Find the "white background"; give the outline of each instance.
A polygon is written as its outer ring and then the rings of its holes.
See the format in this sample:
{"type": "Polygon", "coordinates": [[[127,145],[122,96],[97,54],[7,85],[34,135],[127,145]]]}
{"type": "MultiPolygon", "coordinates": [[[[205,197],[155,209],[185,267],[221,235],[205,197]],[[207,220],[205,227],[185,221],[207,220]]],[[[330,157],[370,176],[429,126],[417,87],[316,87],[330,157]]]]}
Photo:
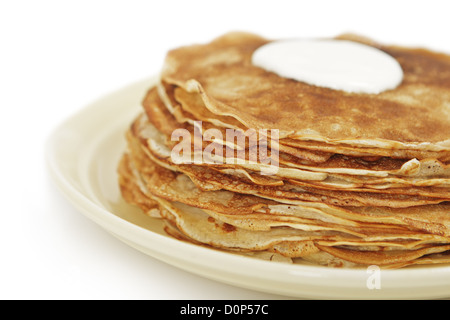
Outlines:
{"type": "Polygon", "coordinates": [[[450,7],[448,1],[284,1],[229,0],[225,1],[138,1],[134,0],[120,1],[81,0],[75,1],[17,1],[0,0],[0,103],[1,109],[0,244],[0,299],[247,299],[282,298],[217,283],[174,268],[132,249],[114,238],[74,209],[62,196],[48,176],[45,165],[44,143],[51,132],[59,123],[92,101],[123,86],[158,73],[167,50],[185,44],[208,41],[228,31],[237,30],[256,32],[269,38],[331,36],[346,32],[355,32],[385,43],[420,46],[450,53],[450,7]]]}

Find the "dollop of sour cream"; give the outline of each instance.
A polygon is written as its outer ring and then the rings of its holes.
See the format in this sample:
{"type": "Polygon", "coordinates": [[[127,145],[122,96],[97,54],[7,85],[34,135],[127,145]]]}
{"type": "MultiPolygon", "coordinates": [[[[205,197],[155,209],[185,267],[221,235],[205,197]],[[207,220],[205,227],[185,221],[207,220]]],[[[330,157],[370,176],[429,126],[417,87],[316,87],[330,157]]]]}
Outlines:
{"type": "Polygon", "coordinates": [[[395,88],[403,81],[403,71],[397,60],[388,54],[376,48],[356,42],[345,40],[324,40],[294,39],[290,40],[274,41],[260,47],[252,54],[252,61],[254,65],[275,73],[281,76],[317,86],[357,93],[377,94],[395,88]]]}

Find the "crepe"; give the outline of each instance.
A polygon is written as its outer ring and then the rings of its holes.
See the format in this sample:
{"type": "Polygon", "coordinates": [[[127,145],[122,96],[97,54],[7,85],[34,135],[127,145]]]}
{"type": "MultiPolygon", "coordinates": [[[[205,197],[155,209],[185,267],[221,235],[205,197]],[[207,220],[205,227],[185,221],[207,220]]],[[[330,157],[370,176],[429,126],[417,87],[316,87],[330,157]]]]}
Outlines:
{"type": "MultiPolygon", "coordinates": [[[[224,195],[206,195],[206,201],[199,200],[198,190],[189,197],[176,189],[180,187],[185,191],[183,180],[170,173],[166,169],[153,165],[158,172],[153,172],[148,182],[138,176],[134,176],[136,180],[131,186],[143,190],[131,194],[135,195],[134,203],[144,203],[136,198],[147,197],[159,203],[161,215],[188,241],[231,251],[275,252],[290,258],[304,258],[322,251],[348,262],[359,264],[376,263],[388,267],[392,264],[407,263],[432,253],[447,251],[450,247],[446,243],[446,238],[424,234],[397,226],[383,227],[378,228],[370,224],[361,224],[355,229],[366,234],[353,234],[351,227],[347,230],[341,227],[333,228],[333,223],[318,223],[312,219],[280,221],[272,215],[265,222],[266,226],[262,227],[236,225],[233,219],[224,219],[224,215],[230,216],[230,211],[244,213],[246,207],[249,214],[265,202],[256,198],[241,199],[234,194],[224,195]],[[220,213],[214,218],[206,207],[220,213]],[[160,179],[165,180],[157,187],[153,184],[160,179]],[[172,179],[167,180],[168,172],[172,179]],[[222,214],[225,210],[229,214],[222,214]],[[153,188],[151,192],[147,187],[153,188]]],[[[124,157],[120,169],[122,174],[133,176],[133,170],[128,157],[124,157]]],[[[263,221],[259,216],[256,221],[263,221]]],[[[130,187],[129,183],[122,188],[130,187]]],[[[193,185],[189,189],[196,189],[193,185]]],[[[238,221],[244,221],[241,217],[238,221]]]]}
{"type": "Polygon", "coordinates": [[[375,45],[398,60],[404,72],[403,83],[395,89],[377,94],[366,94],[350,93],[309,85],[305,83],[281,77],[255,66],[251,62],[251,55],[259,47],[270,41],[255,35],[242,33],[229,33],[207,44],[187,46],[168,52],[161,77],[164,82],[175,85],[190,93],[198,93],[207,109],[216,115],[233,117],[247,128],[277,128],[287,137],[302,141],[309,140],[362,148],[399,149],[408,150],[420,158],[420,152],[442,152],[437,158],[448,158],[450,150],[450,141],[448,136],[449,120],[448,102],[450,98],[450,57],[425,50],[375,45]]]}
{"type": "MultiPolygon", "coordinates": [[[[183,164],[178,164],[173,161],[170,150],[166,148],[162,142],[164,139],[151,124],[138,121],[133,126],[135,136],[141,137],[149,156],[159,163],[183,172],[191,176],[202,188],[211,189],[208,185],[213,185],[213,188],[225,189],[232,190],[236,192],[257,194],[264,197],[272,198],[282,201],[308,200],[311,201],[322,201],[330,204],[341,205],[363,206],[370,205],[387,205],[397,207],[415,206],[419,205],[445,202],[448,198],[447,189],[443,188],[442,194],[437,194],[430,196],[403,194],[399,196],[395,194],[370,192],[348,192],[340,190],[333,190],[321,189],[311,186],[307,186],[297,187],[297,184],[286,181],[281,185],[274,185],[270,186],[252,183],[244,180],[238,185],[236,179],[218,171],[212,171],[211,167],[218,167],[211,164],[201,164],[194,166],[183,164]]],[[[284,172],[283,168],[279,168],[279,174],[288,179],[293,178],[304,180],[323,180],[327,177],[320,173],[286,168],[291,171],[284,172]]],[[[243,168],[254,166],[243,164],[236,165],[243,168]]]]}
{"type": "MultiPolygon", "coordinates": [[[[410,176],[412,182],[416,177],[416,184],[427,185],[448,184],[450,177],[450,165],[443,163],[436,159],[428,158],[420,161],[416,159],[395,159],[383,157],[376,160],[367,161],[365,156],[356,158],[344,156],[338,153],[330,154],[332,153],[314,152],[306,149],[288,148],[280,144],[278,147],[279,155],[278,162],[286,167],[292,167],[305,170],[348,175],[386,177],[392,175],[405,177],[410,176]],[[437,177],[438,179],[430,180],[425,177],[437,177]]],[[[192,136],[191,141],[194,141],[193,133],[194,127],[185,123],[194,124],[195,118],[191,115],[186,115],[181,119],[175,119],[173,115],[166,109],[158,94],[156,88],[152,88],[147,94],[144,100],[143,105],[149,120],[154,127],[166,137],[160,138],[165,140],[169,145],[174,146],[176,143],[170,144],[170,135],[178,128],[189,130],[192,136]]],[[[220,145],[220,141],[214,140],[217,145],[226,148],[230,146],[230,140],[220,145]]],[[[181,110],[175,100],[171,103],[173,110],[181,110]]],[[[210,129],[211,125],[206,122],[201,122],[204,130],[210,129]]],[[[212,143],[207,141],[202,141],[203,145],[199,147],[204,148],[212,143]]],[[[221,135],[225,138],[226,134],[216,127],[215,129],[221,131],[221,135]]],[[[227,155],[227,150],[223,150],[223,154],[227,155]]],[[[247,149],[245,155],[248,156],[249,152],[247,149]]],[[[239,146],[233,145],[231,146],[236,148],[239,146]]]]}
{"type": "MultiPolygon", "coordinates": [[[[191,198],[199,198],[199,190],[204,192],[202,198],[205,205],[213,203],[220,197],[216,193],[219,189],[221,194],[228,194],[227,198],[238,195],[240,199],[247,199],[243,201],[248,205],[249,199],[253,199],[252,207],[265,203],[264,208],[270,208],[278,212],[298,212],[293,204],[302,206],[306,208],[317,208],[313,215],[318,215],[319,210],[335,216],[358,221],[374,222],[378,221],[383,223],[398,224],[411,223],[411,227],[417,227],[421,224],[430,231],[436,225],[435,234],[450,234],[450,219],[447,215],[450,206],[447,202],[437,205],[419,206],[402,208],[355,206],[339,207],[322,200],[314,202],[309,199],[305,201],[281,197],[280,192],[271,194],[266,190],[255,187],[246,193],[246,188],[251,189],[250,183],[241,180],[237,181],[225,175],[219,175],[218,182],[214,182],[206,170],[188,170],[189,166],[178,166],[172,163],[161,160],[149,153],[146,145],[129,131],[128,136],[130,149],[141,172],[145,174],[142,168],[148,168],[150,176],[158,177],[154,169],[166,170],[166,178],[172,172],[184,173],[185,177],[191,176],[191,180],[186,179],[176,188],[181,197],[186,197],[194,188],[198,190],[191,198]],[[212,184],[217,183],[221,188],[205,188],[199,181],[203,179],[212,184]],[[273,199],[277,200],[268,202],[264,199],[273,199]],[[205,198],[208,193],[210,198],[205,198]]],[[[160,183],[149,178],[148,188],[156,193],[160,190],[166,190],[160,183]]],[[[241,214],[246,212],[236,202],[226,204],[222,211],[229,211],[228,207],[238,207],[241,214]]],[[[217,207],[209,210],[218,211],[217,207]]],[[[273,190],[273,187],[265,189],[273,190]]],[[[256,210],[267,210],[260,208],[256,210]]],[[[345,224],[342,220],[340,224],[345,224]]]]}
{"type": "Polygon", "coordinates": [[[126,134],[127,146],[118,168],[120,189],[125,200],[138,207],[150,217],[165,220],[165,233],[177,239],[216,250],[284,263],[308,263],[345,268],[359,268],[374,264],[384,268],[400,268],[416,265],[450,263],[450,114],[450,57],[426,50],[383,45],[352,35],[345,35],[337,38],[361,42],[380,49],[398,60],[404,72],[404,80],[397,88],[377,94],[352,93],[315,86],[282,77],[251,64],[251,55],[259,47],[272,41],[250,33],[229,33],[208,43],[177,48],[167,54],[159,82],[148,89],[142,101],[142,113],[132,122],[126,134]]]}

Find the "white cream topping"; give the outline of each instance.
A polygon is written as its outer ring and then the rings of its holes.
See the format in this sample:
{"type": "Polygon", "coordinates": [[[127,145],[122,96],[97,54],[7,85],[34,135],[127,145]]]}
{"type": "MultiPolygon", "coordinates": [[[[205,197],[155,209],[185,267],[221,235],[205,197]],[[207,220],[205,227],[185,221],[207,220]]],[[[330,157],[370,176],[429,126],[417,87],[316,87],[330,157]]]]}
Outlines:
{"type": "Polygon", "coordinates": [[[307,83],[312,85],[350,92],[375,94],[395,88],[403,81],[403,71],[397,60],[388,54],[376,48],[355,42],[344,40],[307,40],[295,39],[293,40],[274,41],[260,47],[253,53],[252,60],[253,64],[284,77],[307,83]]]}

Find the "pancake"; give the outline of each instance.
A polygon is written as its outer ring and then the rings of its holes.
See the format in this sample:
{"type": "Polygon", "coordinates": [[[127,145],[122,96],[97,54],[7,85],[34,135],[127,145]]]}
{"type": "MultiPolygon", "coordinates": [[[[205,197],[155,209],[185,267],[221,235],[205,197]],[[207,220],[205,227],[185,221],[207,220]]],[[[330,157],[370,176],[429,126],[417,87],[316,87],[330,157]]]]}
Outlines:
{"type": "Polygon", "coordinates": [[[417,265],[450,263],[450,140],[449,132],[450,56],[425,50],[384,45],[352,35],[344,35],[337,38],[360,42],[384,51],[399,62],[404,72],[403,82],[396,88],[376,94],[353,93],[321,87],[282,77],[251,64],[251,56],[256,49],[272,41],[250,33],[229,33],[208,43],[177,48],[167,54],[159,82],[148,89],[142,100],[142,113],[135,118],[126,134],[127,148],[118,166],[119,184],[123,198],[132,205],[138,207],[152,219],[163,219],[165,232],[176,239],[212,249],[276,262],[324,265],[329,267],[362,268],[372,265],[393,269],[417,265]]]}
{"type": "MultiPolygon", "coordinates": [[[[356,206],[338,207],[332,202],[325,201],[322,197],[317,197],[304,195],[292,198],[283,198],[279,194],[293,194],[278,190],[278,194],[274,193],[270,194],[266,188],[252,188],[243,181],[234,181],[225,175],[220,175],[217,183],[221,188],[202,188],[203,184],[198,180],[203,179],[202,174],[208,175],[208,173],[196,174],[196,171],[166,163],[146,152],[146,147],[130,133],[128,136],[135,159],[141,161],[140,167],[151,168],[158,167],[163,164],[166,170],[183,173],[191,178],[192,182],[186,180],[177,188],[185,197],[192,188],[203,190],[209,190],[210,198],[202,197],[205,203],[214,202],[218,196],[213,193],[217,190],[226,190],[228,195],[234,192],[240,196],[249,195],[264,198],[254,200],[253,206],[264,204],[264,208],[271,208],[277,212],[298,212],[292,205],[309,208],[316,208],[334,216],[343,217],[347,220],[367,222],[378,222],[393,224],[408,224],[412,227],[423,229],[441,235],[450,234],[450,218],[446,215],[450,209],[450,203],[444,202],[438,205],[419,206],[400,208],[356,206]],[[263,199],[277,200],[266,203],[263,199]],[[281,203],[285,204],[284,208],[281,203]]],[[[149,188],[165,190],[160,183],[152,181],[149,188]]],[[[238,207],[240,213],[244,215],[245,211],[235,203],[228,203],[226,207],[238,207]]],[[[206,176],[207,183],[214,183],[212,177],[206,176]]],[[[155,175],[154,169],[150,169],[149,175],[155,175]]],[[[198,191],[191,197],[199,198],[198,191]]],[[[320,216],[316,210],[313,215],[320,216]]],[[[221,209],[228,212],[230,209],[221,209]]],[[[203,207],[207,210],[212,208],[203,207]]]]}
{"type": "MultiPolygon", "coordinates": [[[[347,192],[344,190],[333,190],[317,188],[316,186],[306,186],[298,187],[298,183],[291,184],[285,183],[281,186],[274,186],[269,188],[265,185],[254,185],[244,181],[237,187],[234,179],[217,171],[212,170],[213,165],[209,164],[201,164],[194,166],[174,163],[169,149],[163,144],[164,138],[159,135],[157,130],[151,125],[145,122],[143,128],[140,127],[142,121],[135,121],[133,128],[133,134],[145,144],[147,152],[157,161],[163,162],[168,166],[184,172],[194,178],[199,185],[204,188],[210,188],[203,183],[226,189],[244,193],[254,193],[263,196],[282,200],[289,199],[293,201],[298,200],[324,201],[330,204],[339,205],[344,205],[363,206],[367,205],[401,207],[415,206],[427,204],[435,204],[450,200],[444,187],[442,193],[437,192],[430,197],[417,194],[400,194],[400,195],[378,192],[347,192]]],[[[312,172],[299,170],[283,172],[284,168],[279,168],[283,177],[291,178],[293,176],[302,180],[323,180],[327,177],[320,175],[316,175],[312,172]]],[[[250,165],[239,164],[240,167],[247,168],[254,168],[250,165]]]]}
{"type": "MultiPolygon", "coordinates": [[[[304,149],[287,149],[280,140],[279,157],[278,161],[285,166],[299,168],[316,171],[364,176],[368,175],[371,176],[385,177],[389,175],[412,176],[419,179],[424,184],[433,185],[433,181],[423,182],[423,177],[427,177],[450,178],[450,164],[446,164],[432,158],[427,158],[420,161],[416,159],[410,159],[409,157],[399,159],[379,156],[374,160],[373,159],[367,160],[369,154],[365,154],[361,157],[351,157],[345,156],[337,152],[335,154],[318,152],[314,153],[304,149]]],[[[168,136],[177,128],[185,129],[191,132],[193,141],[193,126],[185,125],[177,126],[180,122],[174,119],[168,111],[164,110],[164,106],[156,92],[156,88],[152,88],[147,94],[143,104],[150,121],[158,130],[166,135],[166,140],[170,140],[168,136]],[[155,115],[156,112],[161,115],[159,121],[155,115]],[[164,129],[158,124],[162,122],[165,123],[164,129]]],[[[184,115],[189,123],[193,123],[195,118],[191,115],[184,115]]],[[[172,108],[178,109],[177,103],[174,99],[171,103],[172,108]]],[[[207,122],[203,122],[204,129],[211,129],[207,122]]],[[[440,180],[435,184],[448,183],[448,180],[440,180]]],[[[204,148],[211,142],[204,142],[204,148]]],[[[226,133],[222,131],[221,135],[225,137],[226,133]]],[[[332,151],[330,145],[328,151],[332,151]]],[[[224,156],[227,150],[223,150],[224,156]]],[[[226,142],[228,147],[230,142],[226,142]]],[[[247,156],[250,151],[246,151],[247,156]]]]}
{"type": "Polygon", "coordinates": [[[448,157],[450,150],[450,141],[448,136],[449,120],[448,102],[450,98],[450,57],[424,50],[377,45],[376,46],[397,59],[404,71],[404,80],[398,88],[377,94],[365,94],[349,93],[321,87],[312,86],[302,82],[284,78],[255,66],[251,62],[251,55],[255,50],[270,41],[252,34],[240,33],[229,33],[207,44],[188,46],[172,50],[168,53],[161,77],[166,83],[177,86],[188,92],[198,94],[207,108],[214,114],[235,118],[247,128],[278,128],[283,136],[303,141],[311,140],[325,143],[385,149],[403,149],[410,150],[419,158],[422,151],[443,152],[438,158],[448,157]]]}
{"type": "MultiPolygon", "coordinates": [[[[410,158],[431,159],[439,159],[445,162],[450,162],[450,154],[444,150],[439,151],[423,150],[419,152],[412,150],[404,149],[400,146],[386,149],[371,147],[357,147],[350,144],[342,144],[309,140],[305,141],[287,137],[285,137],[279,141],[281,147],[299,149],[303,151],[316,152],[323,155],[335,153],[356,157],[374,158],[379,157],[389,157],[399,159],[410,158]]],[[[161,83],[158,87],[159,94],[164,97],[165,104],[180,121],[192,123],[194,118],[203,121],[210,121],[219,127],[232,128],[238,129],[244,131],[249,129],[232,117],[226,116],[215,115],[207,109],[203,101],[198,94],[187,92],[178,87],[161,83]],[[214,116],[220,119],[219,121],[214,121],[214,116]]]]}
{"type": "MultiPolygon", "coordinates": [[[[172,201],[164,200],[144,190],[138,193],[131,193],[136,197],[150,195],[151,199],[159,203],[161,215],[176,229],[169,232],[178,232],[178,237],[188,241],[231,251],[265,251],[277,253],[286,258],[301,258],[316,254],[320,251],[328,253],[332,256],[335,264],[336,258],[359,265],[376,263],[382,266],[389,266],[393,264],[412,264],[414,260],[430,254],[449,250],[450,246],[442,243],[436,238],[419,234],[413,235],[406,229],[391,227],[378,230],[372,228],[371,235],[362,238],[352,235],[335,231],[313,230],[307,231],[295,228],[279,227],[273,227],[263,230],[242,228],[214,218],[206,211],[194,206],[190,206],[178,201],[172,201]],[[421,241],[414,241],[415,238],[422,238],[421,241]]],[[[127,175],[133,175],[129,165],[130,158],[125,156],[122,160],[119,173],[127,175]]],[[[145,189],[145,186],[152,186],[152,183],[137,183],[135,179],[134,187],[145,189]]],[[[144,203],[146,202],[135,198],[133,203],[144,203]]],[[[157,192],[165,192],[156,187],[157,192]]],[[[180,195],[176,191],[174,195],[180,195]]]]}

